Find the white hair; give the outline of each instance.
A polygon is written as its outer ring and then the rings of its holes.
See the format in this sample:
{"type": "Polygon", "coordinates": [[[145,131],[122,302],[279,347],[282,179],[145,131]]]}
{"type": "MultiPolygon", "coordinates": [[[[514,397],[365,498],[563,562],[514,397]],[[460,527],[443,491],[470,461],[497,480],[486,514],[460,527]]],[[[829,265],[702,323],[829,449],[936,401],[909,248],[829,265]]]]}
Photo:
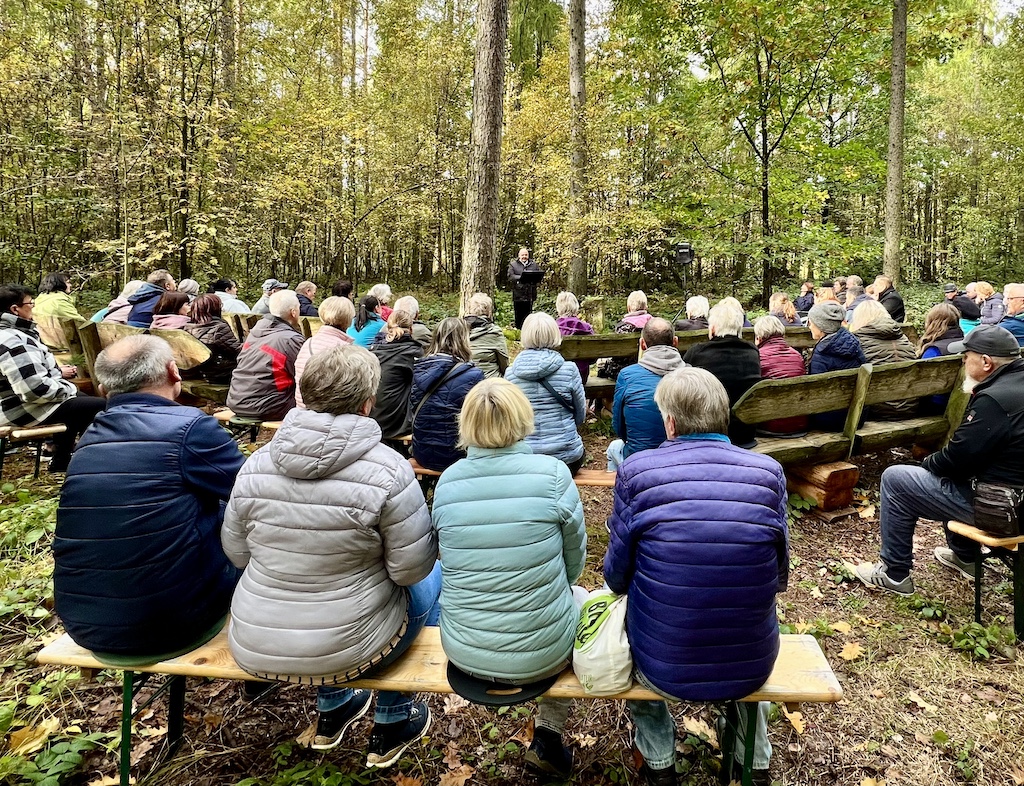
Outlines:
{"type": "Polygon", "coordinates": [[[417,299],[411,295],[406,295],[397,299],[394,304],[393,310],[404,311],[416,318],[419,314],[419,304],[417,299]]]}
{"type": "Polygon", "coordinates": [[[523,324],[521,335],[521,343],[524,349],[543,348],[556,349],[561,345],[562,337],[556,322],[549,314],[541,312],[535,312],[527,316],[523,324]]]}
{"type": "Polygon", "coordinates": [[[728,395],[722,383],[708,370],[690,366],[682,366],[664,376],[657,386],[655,393],[655,402],[664,420],[674,419],[676,435],[711,433],[727,433],[730,416],[728,395]]]}
{"type": "Polygon", "coordinates": [[[108,396],[123,393],[130,393],[164,384],[168,381],[167,367],[174,359],[171,348],[165,340],[151,335],[131,335],[116,341],[101,352],[96,360],[94,370],[97,381],[104,389],[108,396]]]}
{"type": "Polygon", "coordinates": [[[627,298],[627,311],[630,313],[641,311],[646,311],[648,307],[648,301],[646,293],[640,290],[637,290],[630,293],[627,298]]]}
{"type": "Polygon", "coordinates": [[[293,312],[299,311],[299,302],[296,293],[291,290],[279,290],[271,294],[268,301],[269,313],[280,318],[285,319],[293,312]]]}
{"type": "Polygon", "coordinates": [[[767,315],[761,317],[754,322],[754,336],[757,341],[763,341],[776,336],[785,336],[785,327],[781,321],[776,317],[772,315],[767,315]]]}
{"type": "Polygon", "coordinates": [[[689,298],[686,302],[686,311],[688,318],[708,317],[710,308],[710,304],[707,297],[698,295],[689,298]]]}
{"type": "Polygon", "coordinates": [[[374,285],[367,294],[374,297],[382,304],[390,304],[392,296],[392,291],[389,285],[382,283],[374,285]]]}
{"type": "Polygon", "coordinates": [[[569,316],[575,316],[579,314],[580,306],[578,299],[572,292],[566,291],[561,291],[557,297],[555,306],[558,317],[569,316]]]}
{"type": "Polygon", "coordinates": [[[717,304],[711,309],[708,317],[709,329],[716,336],[741,336],[743,324],[743,314],[731,304],[723,301],[717,304]]]}

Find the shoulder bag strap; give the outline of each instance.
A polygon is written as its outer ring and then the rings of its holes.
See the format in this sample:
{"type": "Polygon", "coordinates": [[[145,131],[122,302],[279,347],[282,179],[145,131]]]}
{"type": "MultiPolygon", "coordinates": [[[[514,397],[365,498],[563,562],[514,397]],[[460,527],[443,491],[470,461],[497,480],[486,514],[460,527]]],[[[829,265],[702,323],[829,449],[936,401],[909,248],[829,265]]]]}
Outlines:
{"type": "Polygon", "coordinates": [[[571,413],[576,414],[572,402],[567,402],[565,398],[556,391],[546,378],[539,379],[539,383],[556,399],[559,404],[571,413]]]}
{"type": "Polygon", "coordinates": [[[443,384],[451,379],[472,367],[470,363],[463,362],[456,365],[446,374],[436,382],[426,391],[413,413],[412,418],[412,425],[415,426],[416,419],[420,411],[429,398],[438,391],[443,384]]]}

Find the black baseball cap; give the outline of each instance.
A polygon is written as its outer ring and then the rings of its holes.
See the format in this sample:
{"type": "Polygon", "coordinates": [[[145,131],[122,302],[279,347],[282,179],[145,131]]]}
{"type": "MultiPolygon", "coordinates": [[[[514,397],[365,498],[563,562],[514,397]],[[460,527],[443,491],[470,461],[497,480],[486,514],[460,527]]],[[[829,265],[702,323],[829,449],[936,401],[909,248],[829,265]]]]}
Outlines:
{"type": "Polygon", "coordinates": [[[984,325],[973,328],[963,341],[950,343],[948,349],[951,354],[957,354],[969,351],[993,357],[1016,357],[1020,355],[1021,348],[1013,334],[1008,330],[997,325],[984,325]]]}

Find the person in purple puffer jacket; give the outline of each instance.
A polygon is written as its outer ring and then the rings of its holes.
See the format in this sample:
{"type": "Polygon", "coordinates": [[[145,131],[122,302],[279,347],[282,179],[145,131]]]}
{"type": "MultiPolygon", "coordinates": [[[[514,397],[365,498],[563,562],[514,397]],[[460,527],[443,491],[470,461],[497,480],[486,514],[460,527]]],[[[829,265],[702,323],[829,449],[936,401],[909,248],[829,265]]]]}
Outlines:
{"type": "MultiPolygon", "coordinates": [[[[580,306],[579,301],[573,293],[567,291],[559,292],[556,301],[556,311],[558,315],[556,322],[561,336],[582,335],[593,335],[595,332],[592,326],[579,318],[580,306]]],[[[579,370],[582,379],[585,385],[589,375],[591,362],[578,360],[574,362],[579,370]]]]}
{"type": "MultiPolygon", "coordinates": [[[[777,317],[769,315],[757,319],[754,324],[754,339],[760,356],[761,375],[763,379],[783,379],[802,376],[806,373],[803,357],[800,352],[788,345],[785,340],[785,327],[777,317]]],[[[795,417],[769,421],[760,426],[763,430],[772,434],[789,435],[807,430],[807,417],[795,417]]]]}
{"type": "MultiPolygon", "coordinates": [[[[786,478],[777,460],[734,446],[727,436],[730,415],[729,398],[724,386],[707,370],[684,366],[666,375],[656,389],[655,400],[665,422],[667,441],[658,447],[628,456],[617,471],[604,574],[609,589],[629,597],[626,628],[638,681],[669,699],[702,702],[730,702],[744,698],[761,686],[770,675],[780,646],[775,594],[786,589],[789,573],[786,478]]],[[[636,731],[635,743],[644,759],[643,773],[651,786],[675,784],[675,725],[664,701],[632,701],[628,703],[636,731]]],[[[753,713],[739,712],[738,737],[746,738],[753,720],[755,783],[766,778],[771,750],[766,733],[769,704],[763,701],[753,713]]]]}

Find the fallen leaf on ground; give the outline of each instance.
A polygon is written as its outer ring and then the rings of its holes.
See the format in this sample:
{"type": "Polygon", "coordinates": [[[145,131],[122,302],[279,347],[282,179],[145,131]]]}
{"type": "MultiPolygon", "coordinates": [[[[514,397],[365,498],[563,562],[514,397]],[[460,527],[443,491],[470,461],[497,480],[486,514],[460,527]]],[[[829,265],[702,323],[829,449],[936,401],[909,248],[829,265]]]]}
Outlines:
{"type": "Polygon", "coordinates": [[[890,746],[882,746],[880,750],[885,755],[891,758],[897,758],[899,754],[897,750],[890,746]]]}
{"type": "Polygon", "coordinates": [[[804,622],[797,622],[794,626],[794,631],[798,634],[805,634],[810,631],[812,627],[810,623],[804,622]]]}
{"type": "MultiPolygon", "coordinates": [[[[121,782],[119,776],[106,776],[99,779],[88,782],[85,786],[119,786],[120,782],[121,782]]],[[[135,784],[135,777],[129,777],[129,784],[135,784]]]]}
{"type": "Polygon", "coordinates": [[[932,713],[937,712],[938,708],[937,706],[928,702],[915,692],[908,693],[908,699],[927,712],[932,713]]]}
{"type": "Polygon", "coordinates": [[[593,747],[597,742],[597,737],[589,734],[585,735],[578,734],[573,736],[579,747],[584,748],[593,747]]]}
{"type": "Polygon", "coordinates": [[[454,742],[449,741],[446,746],[443,761],[450,769],[458,769],[462,764],[459,748],[454,742]]]}
{"type": "Polygon", "coordinates": [[[870,696],[877,698],[883,698],[887,696],[887,693],[883,690],[879,689],[875,689],[870,692],[870,696]]]}
{"type": "Polygon", "coordinates": [[[816,586],[810,590],[810,594],[812,598],[819,599],[823,598],[823,594],[819,588],[816,586]]]}
{"type": "MultiPolygon", "coordinates": [[[[465,782],[476,772],[471,766],[464,764],[460,768],[441,774],[439,781],[439,786],[464,786],[465,782]]],[[[400,783],[399,786],[404,786],[400,783]]]]}
{"type": "Polygon", "coordinates": [[[446,715],[458,712],[464,708],[469,706],[470,702],[462,697],[455,694],[450,694],[445,696],[444,703],[444,712],[446,715]]]}
{"type": "Polygon", "coordinates": [[[422,781],[421,779],[405,775],[401,773],[397,773],[389,778],[397,786],[422,786],[422,781]]]}
{"type": "Polygon", "coordinates": [[[783,703],[780,707],[785,717],[787,718],[798,735],[803,735],[805,728],[805,723],[801,711],[796,711],[790,712],[783,703]]]}
{"type": "Polygon", "coordinates": [[[1024,770],[1014,764],[1011,769],[1010,774],[1015,786],[1024,786],[1024,770]]]}
{"type": "Polygon", "coordinates": [[[143,728],[137,733],[142,737],[147,738],[158,737],[166,735],[168,731],[168,726],[161,726],[159,727],[149,727],[143,728]]]}
{"type": "Polygon", "coordinates": [[[860,518],[865,519],[874,517],[876,509],[874,504],[868,504],[859,510],[858,514],[860,518]]]}
{"type": "Polygon", "coordinates": [[[314,723],[308,727],[296,738],[296,742],[303,747],[309,748],[312,744],[316,735],[316,724],[314,723]]]}
{"type": "Polygon", "coordinates": [[[845,635],[852,631],[852,626],[850,623],[843,621],[837,621],[831,625],[832,629],[837,632],[845,635]]]}
{"type": "Polygon", "coordinates": [[[862,780],[860,786],[885,786],[885,782],[884,779],[877,779],[868,777],[862,780]]]}
{"type": "Polygon", "coordinates": [[[532,743],[534,734],[534,723],[532,719],[527,723],[509,740],[512,741],[518,742],[525,747],[529,747],[532,743]]]}
{"type": "Polygon", "coordinates": [[[857,642],[852,642],[847,644],[846,644],[840,653],[840,657],[847,661],[852,661],[861,657],[863,653],[863,648],[861,644],[857,642]]]}
{"type": "Polygon", "coordinates": [[[133,767],[139,764],[148,752],[156,745],[156,741],[152,739],[147,739],[134,742],[131,752],[130,761],[133,767]]]}
{"type": "Polygon", "coordinates": [[[710,745],[715,748],[719,748],[719,743],[716,732],[711,728],[709,724],[699,717],[685,717],[683,721],[684,730],[693,735],[707,740],[710,745]]]}
{"type": "Polygon", "coordinates": [[[23,756],[41,749],[51,735],[59,729],[61,725],[60,721],[55,717],[51,717],[36,726],[25,727],[11,733],[9,740],[9,746],[12,754],[16,756],[23,756]]]}
{"type": "Polygon", "coordinates": [[[988,712],[984,717],[985,721],[989,723],[996,723],[998,720],[998,715],[994,712],[988,712]]]}

